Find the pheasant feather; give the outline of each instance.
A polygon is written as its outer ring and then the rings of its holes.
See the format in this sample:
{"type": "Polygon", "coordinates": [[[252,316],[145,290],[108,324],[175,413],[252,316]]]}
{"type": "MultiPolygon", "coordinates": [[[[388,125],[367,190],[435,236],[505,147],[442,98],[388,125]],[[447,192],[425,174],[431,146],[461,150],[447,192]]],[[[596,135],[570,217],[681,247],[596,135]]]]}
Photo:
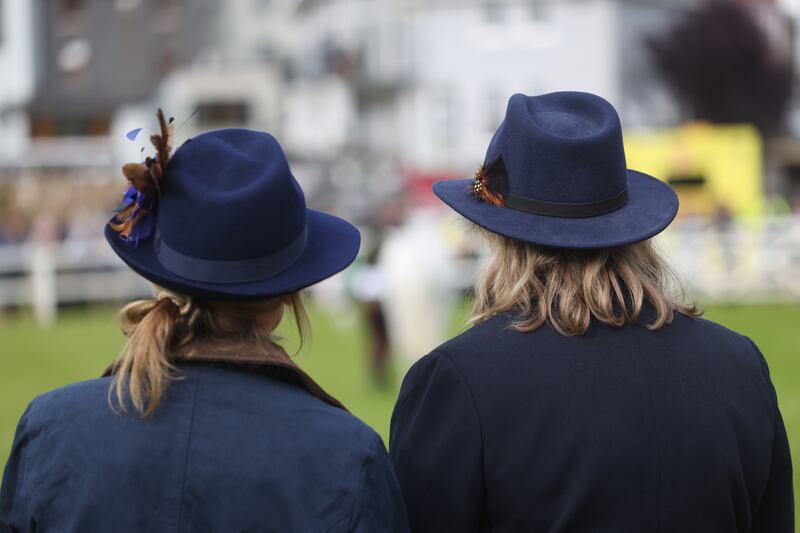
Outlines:
{"type": "Polygon", "coordinates": [[[476,170],[473,185],[473,195],[479,200],[498,206],[504,206],[505,202],[503,196],[499,193],[492,190],[492,184],[487,169],[483,164],[476,170]]]}
{"type": "Polygon", "coordinates": [[[135,245],[142,239],[149,237],[154,230],[157,207],[161,194],[161,181],[171,156],[174,130],[173,119],[167,121],[162,110],[158,109],[156,114],[159,124],[160,132],[151,135],[150,140],[156,152],[154,157],[146,157],[144,162],[124,164],[122,170],[123,175],[130,185],[123,196],[121,203],[109,225],[122,239],[135,245]]]}

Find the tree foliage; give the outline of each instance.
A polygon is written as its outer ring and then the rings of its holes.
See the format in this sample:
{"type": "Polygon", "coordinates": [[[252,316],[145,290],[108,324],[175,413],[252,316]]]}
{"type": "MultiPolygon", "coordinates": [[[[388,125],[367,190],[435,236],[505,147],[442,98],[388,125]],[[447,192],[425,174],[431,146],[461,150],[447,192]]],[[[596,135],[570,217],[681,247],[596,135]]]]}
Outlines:
{"type": "Polygon", "coordinates": [[[785,111],[790,98],[793,84],[793,68],[790,58],[771,48],[769,40],[750,8],[729,0],[710,0],[685,15],[665,34],[650,39],[647,43],[657,68],[677,98],[695,119],[721,123],[753,123],[766,134],[778,133],[782,128],[785,111]]]}

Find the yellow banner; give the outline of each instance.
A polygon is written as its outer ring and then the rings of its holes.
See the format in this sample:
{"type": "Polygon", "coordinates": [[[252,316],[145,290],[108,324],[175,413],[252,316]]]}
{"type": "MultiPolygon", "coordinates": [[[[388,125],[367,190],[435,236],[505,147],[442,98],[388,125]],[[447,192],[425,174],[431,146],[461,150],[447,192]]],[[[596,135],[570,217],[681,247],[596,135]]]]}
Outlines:
{"type": "Polygon", "coordinates": [[[625,148],[629,168],[650,174],[669,183],[678,192],[681,203],[679,217],[698,215],[705,216],[746,216],[761,215],[764,209],[762,140],[755,127],[748,125],[714,125],[702,123],[692,123],[675,129],[646,132],[634,132],[625,136],[625,148]]]}

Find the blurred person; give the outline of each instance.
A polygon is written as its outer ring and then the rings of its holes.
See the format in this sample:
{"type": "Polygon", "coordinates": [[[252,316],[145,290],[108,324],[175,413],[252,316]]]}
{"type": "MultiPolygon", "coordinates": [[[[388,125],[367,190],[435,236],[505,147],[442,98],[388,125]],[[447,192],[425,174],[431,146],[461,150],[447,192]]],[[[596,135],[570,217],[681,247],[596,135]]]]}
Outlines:
{"type": "Polygon", "coordinates": [[[796,194],[791,197],[789,201],[790,209],[790,213],[794,215],[800,214],[800,194],[796,194]]]}
{"type": "Polygon", "coordinates": [[[388,331],[383,304],[386,290],[383,272],[377,260],[380,250],[383,237],[381,228],[376,227],[370,232],[372,236],[366,256],[356,273],[354,282],[353,293],[361,308],[369,337],[369,364],[373,382],[380,388],[385,388],[389,383],[389,354],[390,348],[388,331]]]}
{"type": "Polygon", "coordinates": [[[25,282],[27,274],[26,265],[22,257],[20,245],[24,245],[30,232],[28,221],[20,211],[12,207],[0,205],[0,319],[7,314],[15,314],[20,310],[19,299],[20,285],[25,282]]]}
{"type": "Polygon", "coordinates": [[[24,242],[27,238],[28,234],[28,225],[25,216],[17,210],[9,209],[0,220],[0,244],[16,244],[24,242]]]}
{"type": "Polygon", "coordinates": [[[452,312],[457,302],[455,274],[456,268],[441,231],[442,217],[430,209],[420,209],[410,213],[403,226],[386,231],[378,262],[383,274],[386,290],[384,306],[393,353],[406,363],[415,362],[420,356],[435,347],[447,334],[452,312]]]}
{"type": "Polygon", "coordinates": [[[67,386],[35,398],[21,417],[0,492],[0,531],[110,532],[143,531],[325,531],[402,532],[408,528],[399,488],[382,441],[375,432],[353,416],[292,361],[273,333],[290,307],[302,338],[307,338],[307,319],[299,291],[346,268],[357,254],[361,236],[347,221],[308,208],[278,143],[270,134],[238,129],[212,131],[188,140],[171,156],[170,129],[159,112],[162,133],[154,138],[158,154],[144,163],[124,165],[124,173],[131,182],[121,207],[104,231],[110,246],[132,269],[156,285],[155,298],[132,302],[120,310],[121,328],[129,340],[121,355],[100,378],[67,386]]]}
{"type": "Polygon", "coordinates": [[[722,202],[717,202],[714,207],[710,223],[717,236],[716,240],[719,246],[720,259],[721,263],[721,272],[727,275],[735,274],[739,270],[737,267],[737,254],[735,238],[736,225],[733,214],[728,206],[722,202]]]}
{"type": "Polygon", "coordinates": [[[435,349],[413,366],[404,380],[392,418],[390,450],[414,532],[507,532],[755,532],[788,533],[794,531],[792,471],[787,437],[765,360],[752,340],[699,317],[698,309],[669,294],[670,269],[649,240],[670,224],[678,210],[678,198],[668,185],[652,177],[626,168],[619,117],[610,103],[592,94],[565,92],[537,96],[513,95],[475,179],[435,183],[434,192],[448,205],[472,222],[489,242],[491,254],[477,282],[471,329],[435,349]]]}
{"type": "Polygon", "coordinates": [[[71,214],[68,220],[63,245],[63,254],[72,261],[76,261],[91,255],[95,250],[95,241],[101,238],[101,230],[106,217],[104,213],[94,210],[82,208],[71,214]]]}

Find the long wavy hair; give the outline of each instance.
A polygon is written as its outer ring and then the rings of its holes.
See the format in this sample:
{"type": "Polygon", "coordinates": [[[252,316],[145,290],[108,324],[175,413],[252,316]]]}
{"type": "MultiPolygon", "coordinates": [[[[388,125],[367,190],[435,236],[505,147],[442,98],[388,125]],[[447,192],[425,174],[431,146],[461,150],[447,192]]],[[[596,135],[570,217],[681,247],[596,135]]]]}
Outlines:
{"type": "Polygon", "coordinates": [[[210,342],[224,352],[226,346],[236,347],[245,345],[266,349],[275,339],[272,331],[264,331],[264,318],[274,317],[276,326],[286,306],[292,310],[300,339],[299,352],[309,335],[310,328],[301,293],[295,293],[280,297],[253,301],[200,301],[156,286],[154,298],[135,301],[124,306],[119,313],[119,323],[127,341],[114,365],[114,375],[108,399],[115,410],[126,412],[128,401],[142,417],[147,418],[152,415],[162,398],[170,380],[175,378],[174,353],[190,354],[193,343],[210,342]]]}
{"type": "Polygon", "coordinates": [[[573,336],[588,333],[592,319],[611,326],[621,326],[636,322],[646,301],[655,310],[655,317],[648,327],[654,331],[673,322],[675,312],[695,317],[702,313],[694,303],[684,303],[683,291],[676,277],[650,240],[619,247],[590,250],[548,248],[505,237],[477,228],[478,232],[489,242],[490,255],[476,282],[471,324],[479,323],[499,313],[515,310],[516,316],[512,326],[519,331],[532,331],[548,323],[562,335],[573,336]]]}

